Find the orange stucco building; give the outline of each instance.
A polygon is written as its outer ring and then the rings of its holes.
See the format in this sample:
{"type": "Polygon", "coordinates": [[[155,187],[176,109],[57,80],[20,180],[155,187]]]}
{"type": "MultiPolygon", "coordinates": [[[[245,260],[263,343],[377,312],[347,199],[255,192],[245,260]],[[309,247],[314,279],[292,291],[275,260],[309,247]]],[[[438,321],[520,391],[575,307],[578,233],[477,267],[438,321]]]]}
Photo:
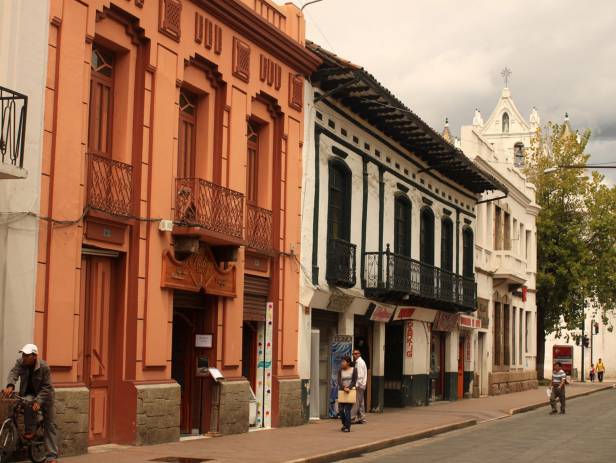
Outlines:
{"type": "Polygon", "coordinates": [[[303,121],[303,81],[319,63],[304,47],[304,21],[299,9],[290,4],[279,6],[264,0],[51,0],[40,215],[54,220],[40,222],[35,337],[52,369],[58,393],[58,417],[64,454],[83,452],[88,444],[112,442],[140,444],[176,440],[180,433],[234,433],[256,426],[301,424],[305,416],[305,391],[297,373],[300,215],[303,121]],[[217,368],[225,379],[215,380],[209,368],[217,368]]]}

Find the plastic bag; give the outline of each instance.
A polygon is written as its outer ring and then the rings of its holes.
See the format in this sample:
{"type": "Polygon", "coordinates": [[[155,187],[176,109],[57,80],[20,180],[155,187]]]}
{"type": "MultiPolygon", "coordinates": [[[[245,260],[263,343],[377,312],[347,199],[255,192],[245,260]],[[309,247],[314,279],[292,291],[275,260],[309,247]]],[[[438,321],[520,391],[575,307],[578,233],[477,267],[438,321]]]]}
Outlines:
{"type": "Polygon", "coordinates": [[[546,390],[547,398],[550,399],[551,399],[552,390],[549,386],[546,390]]]}

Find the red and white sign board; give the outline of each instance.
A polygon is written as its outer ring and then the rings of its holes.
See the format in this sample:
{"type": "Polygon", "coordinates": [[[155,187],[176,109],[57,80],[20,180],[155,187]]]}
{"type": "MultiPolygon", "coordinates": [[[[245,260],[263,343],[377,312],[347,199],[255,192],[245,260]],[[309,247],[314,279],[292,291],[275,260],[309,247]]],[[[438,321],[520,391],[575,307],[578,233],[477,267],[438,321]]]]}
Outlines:
{"type": "Polygon", "coordinates": [[[573,346],[569,345],[553,345],[553,363],[559,361],[562,365],[563,370],[565,371],[567,375],[571,375],[573,366],[573,346]]]}
{"type": "Polygon", "coordinates": [[[412,320],[423,321],[432,323],[438,311],[429,309],[421,308],[410,306],[398,306],[393,320],[412,320]]]}
{"type": "Polygon", "coordinates": [[[395,306],[391,306],[377,305],[374,309],[370,317],[370,321],[383,322],[389,322],[394,313],[396,309],[395,306]]]}
{"type": "Polygon", "coordinates": [[[481,328],[481,322],[482,321],[477,318],[466,315],[464,315],[460,314],[459,321],[459,326],[462,328],[474,329],[481,328]]]}

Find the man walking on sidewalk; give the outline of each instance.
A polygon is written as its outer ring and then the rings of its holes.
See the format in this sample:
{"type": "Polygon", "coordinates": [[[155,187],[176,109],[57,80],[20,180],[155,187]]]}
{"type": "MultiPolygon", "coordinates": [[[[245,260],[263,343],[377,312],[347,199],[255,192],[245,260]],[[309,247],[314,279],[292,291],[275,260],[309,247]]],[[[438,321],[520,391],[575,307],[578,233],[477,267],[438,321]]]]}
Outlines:
{"type": "Polygon", "coordinates": [[[367,367],[365,362],[361,357],[361,352],[356,349],[353,352],[354,364],[357,371],[357,381],[356,385],[357,391],[357,398],[351,414],[353,419],[356,424],[365,424],[365,394],[367,383],[367,367]]]}
{"type": "Polygon", "coordinates": [[[559,362],[555,362],[552,378],[552,384],[550,400],[550,404],[552,409],[551,414],[556,414],[557,412],[556,400],[560,400],[560,413],[565,415],[565,406],[566,402],[565,391],[565,386],[567,382],[566,374],[562,368],[562,364],[559,362]]]}

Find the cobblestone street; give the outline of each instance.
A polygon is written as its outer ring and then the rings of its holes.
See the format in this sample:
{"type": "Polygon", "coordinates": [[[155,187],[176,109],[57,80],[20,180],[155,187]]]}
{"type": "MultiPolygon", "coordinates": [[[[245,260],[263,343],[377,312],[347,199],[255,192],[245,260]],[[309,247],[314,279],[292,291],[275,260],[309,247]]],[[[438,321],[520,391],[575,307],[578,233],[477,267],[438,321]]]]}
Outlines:
{"type": "Polygon", "coordinates": [[[550,415],[546,407],[508,419],[488,422],[473,427],[377,452],[372,453],[364,457],[341,460],[346,463],[368,463],[372,462],[393,463],[400,463],[412,461],[417,463],[438,462],[474,463],[481,461],[531,462],[538,461],[552,462],[561,461],[578,461],[587,463],[612,462],[616,453],[616,442],[613,437],[616,426],[616,391],[608,390],[567,403],[567,415],[550,415]]]}

